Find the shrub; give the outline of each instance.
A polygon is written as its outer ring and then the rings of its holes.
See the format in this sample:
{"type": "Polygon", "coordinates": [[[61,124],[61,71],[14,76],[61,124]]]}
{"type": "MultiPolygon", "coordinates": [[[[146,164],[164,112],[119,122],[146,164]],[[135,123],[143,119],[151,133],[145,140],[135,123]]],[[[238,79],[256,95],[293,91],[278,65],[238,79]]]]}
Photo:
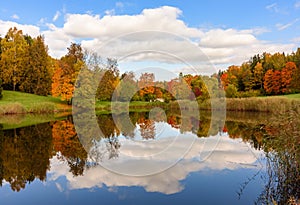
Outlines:
{"type": "Polygon", "coordinates": [[[238,93],[237,89],[234,85],[230,84],[230,86],[229,84],[225,91],[225,94],[227,98],[234,98],[238,97],[238,93]]]}

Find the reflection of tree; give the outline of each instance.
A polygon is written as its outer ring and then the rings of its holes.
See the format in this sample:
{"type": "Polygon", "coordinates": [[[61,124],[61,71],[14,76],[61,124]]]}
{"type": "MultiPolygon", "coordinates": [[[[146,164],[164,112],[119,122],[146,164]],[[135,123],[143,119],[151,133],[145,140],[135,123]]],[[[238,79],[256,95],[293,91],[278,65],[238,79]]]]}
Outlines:
{"type": "Polygon", "coordinates": [[[299,126],[300,122],[298,114],[294,113],[291,111],[288,116],[273,116],[275,119],[261,122],[250,121],[247,123],[245,118],[244,122],[238,121],[226,121],[226,127],[231,138],[241,138],[245,141],[249,142],[257,149],[263,149],[266,153],[266,170],[267,170],[265,178],[266,182],[264,190],[259,197],[256,203],[259,204],[293,204],[293,200],[300,200],[300,137],[300,128],[299,126]]]}
{"type": "Polygon", "coordinates": [[[175,115],[169,115],[167,119],[167,123],[169,124],[174,128],[175,128],[179,129],[180,128],[180,124],[181,122],[179,117],[175,115]]]}
{"type": "Polygon", "coordinates": [[[298,115],[290,111],[290,115],[286,118],[287,117],[282,117],[278,120],[279,126],[269,125],[267,128],[272,135],[270,135],[264,139],[263,147],[267,154],[267,183],[264,191],[259,198],[259,202],[265,203],[269,203],[275,201],[279,204],[292,204],[292,200],[300,200],[300,128],[299,129],[300,120],[298,115]]]}
{"type": "Polygon", "coordinates": [[[262,142],[263,138],[266,134],[265,125],[259,124],[247,124],[240,122],[227,121],[226,124],[226,128],[228,131],[229,137],[234,139],[237,138],[241,138],[246,142],[250,142],[253,146],[254,148],[259,149],[262,147],[262,142]]]}
{"type": "Polygon", "coordinates": [[[129,113],[129,118],[127,114],[128,113],[120,113],[122,114],[114,115],[114,117],[116,126],[125,137],[129,137],[132,138],[134,137],[134,132],[137,119],[132,115],[135,113],[129,113]]]}
{"type": "Polygon", "coordinates": [[[103,135],[102,137],[105,138],[114,137],[116,135],[118,136],[120,134],[119,129],[117,129],[116,125],[113,118],[111,114],[107,115],[102,115],[98,116],[97,120],[98,122],[99,127],[103,135]]]}
{"type": "Polygon", "coordinates": [[[131,129],[133,129],[127,124],[130,122],[123,122],[122,119],[124,119],[124,114],[116,115],[112,116],[112,114],[106,114],[102,115],[99,115],[97,118],[98,125],[101,131],[101,134],[100,139],[94,139],[93,141],[93,145],[89,151],[90,156],[96,164],[100,162],[105,158],[110,159],[118,158],[119,156],[119,150],[121,146],[119,142],[119,140],[120,130],[127,134],[127,131],[130,135],[132,133],[131,129]],[[118,126],[115,125],[117,124],[118,126]]]}
{"type": "Polygon", "coordinates": [[[74,176],[82,175],[83,173],[87,157],[87,153],[81,143],[76,132],[75,133],[75,128],[71,120],[61,120],[63,121],[58,121],[53,124],[52,132],[53,134],[53,138],[54,150],[57,152],[61,152],[62,156],[62,158],[66,160],[68,163],[70,167],[70,171],[74,174],[74,176]]]}
{"type": "Polygon", "coordinates": [[[154,139],[155,137],[155,121],[153,120],[142,117],[138,120],[138,125],[139,125],[142,138],[147,140],[150,139],[154,139]]]}
{"type": "Polygon", "coordinates": [[[45,123],[27,127],[10,130],[6,130],[4,131],[0,141],[0,161],[1,165],[0,178],[1,184],[3,180],[10,182],[12,190],[19,191],[25,187],[26,183],[34,181],[36,177],[42,181],[46,180],[46,172],[49,167],[49,159],[52,155],[52,144],[51,127],[49,123],[45,123]]]}

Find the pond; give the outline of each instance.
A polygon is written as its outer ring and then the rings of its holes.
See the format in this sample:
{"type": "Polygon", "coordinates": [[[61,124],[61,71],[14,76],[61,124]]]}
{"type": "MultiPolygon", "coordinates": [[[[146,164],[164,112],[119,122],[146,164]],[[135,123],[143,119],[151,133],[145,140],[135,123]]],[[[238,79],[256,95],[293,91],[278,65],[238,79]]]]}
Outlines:
{"type": "Polygon", "coordinates": [[[98,124],[95,129],[81,127],[72,116],[63,117],[57,120],[22,127],[12,125],[14,120],[9,120],[1,126],[0,139],[0,192],[1,204],[138,204],[266,204],[270,203],[287,204],[299,199],[300,175],[299,167],[300,143],[300,120],[297,113],[291,113],[285,117],[254,113],[226,113],[226,121],[217,115],[212,117],[211,113],[202,112],[197,119],[192,114],[183,118],[177,112],[165,112],[157,109],[152,112],[134,112],[127,114],[122,113],[97,115],[93,120],[98,124]]]}

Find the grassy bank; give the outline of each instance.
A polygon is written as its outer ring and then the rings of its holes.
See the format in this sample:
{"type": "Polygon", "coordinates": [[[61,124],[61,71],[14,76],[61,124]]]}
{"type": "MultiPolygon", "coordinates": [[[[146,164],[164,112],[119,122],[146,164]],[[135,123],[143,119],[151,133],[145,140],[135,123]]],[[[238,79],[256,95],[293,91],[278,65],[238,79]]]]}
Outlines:
{"type": "Polygon", "coordinates": [[[3,97],[0,101],[0,115],[9,114],[13,114],[36,113],[52,113],[65,111],[69,111],[71,110],[71,106],[60,100],[60,99],[49,96],[41,96],[25,93],[13,91],[3,91],[3,97]]]}
{"type": "Polygon", "coordinates": [[[114,102],[112,103],[108,101],[97,101],[95,107],[96,112],[98,113],[102,113],[121,112],[127,111],[134,112],[139,112],[148,111],[155,107],[160,107],[164,109],[167,109],[168,107],[168,103],[156,102],[135,101],[129,103],[129,107],[127,102],[114,102]]]}
{"type": "MultiPolygon", "coordinates": [[[[290,95],[278,96],[260,97],[240,98],[212,99],[209,101],[199,103],[199,107],[194,101],[174,101],[169,103],[157,102],[130,102],[129,107],[127,102],[117,102],[113,103],[106,101],[97,101],[95,107],[97,113],[125,112],[129,111],[133,112],[138,111],[148,111],[155,107],[159,107],[163,109],[174,110],[191,110],[198,109],[202,110],[221,109],[225,109],[226,104],[226,111],[236,111],[259,112],[282,113],[288,112],[289,110],[293,110],[300,114],[300,94],[292,94],[290,95]]],[[[72,106],[67,104],[59,99],[49,96],[39,96],[31,94],[11,91],[3,91],[3,97],[0,101],[0,115],[11,114],[38,113],[36,114],[63,112],[67,111],[71,112],[72,106]]]]}
{"type": "MultiPolygon", "coordinates": [[[[226,110],[229,111],[233,111],[254,112],[263,112],[283,114],[288,112],[291,110],[296,111],[294,112],[300,113],[300,95],[296,94],[297,95],[277,96],[260,97],[240,98],[228,98],[224,99],[226,103],[226,110]]],[[[213,102],[216,108],[221,107],[222,103],[220,99],[212,99],[213,102]]],[[[210,102],[208,102],[200,104],[200,108],[205,109],[210,109],[211,107],[209,103],[210,102]]]]}
{"type": "Polygon", "coordinates": [[[175,111],[184,110],[187,112],[192,111],[196,109],[205,110],[222,110],[244,112],[264,112],[278,114],[283,114],[288,112],[291,110],[295,111],[300,114],[300,94],[293,94],[295,95],[279,96],[261,97],[239,98],[213,99],[209,101],[202,102],[198,104],[193,101],[185,100],[177,101],[173,101],[169,103],[153,102],[131,102],[129,106],[125,103],[118,102],[113,104],[113,109],[110,102],[96,102],[96,111],[116,112],[135,111],[148,111],[155,107],[159,107],[166,110],[175,111]]]}

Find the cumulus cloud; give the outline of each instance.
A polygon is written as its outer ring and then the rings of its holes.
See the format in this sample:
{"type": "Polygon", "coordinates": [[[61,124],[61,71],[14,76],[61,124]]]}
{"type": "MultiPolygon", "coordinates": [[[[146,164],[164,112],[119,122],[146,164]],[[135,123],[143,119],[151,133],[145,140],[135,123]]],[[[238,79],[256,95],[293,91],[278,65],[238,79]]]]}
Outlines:
{"type": "Polygon", "coordinates": [[[0,20],[0,34],[1,36],[5,36],[9,29],[15,27],[23,31],[23,34],[28,34],[34,37],[38,36],[40,33],[40,28],[36,26],[32,25],[21,24],[11,21],[4,21],[0,20]]]}
{"type": "MultiPolygon", "coordinates": [[[[45,36],[45,41],[49,48],[49,53],[55,57],[60,57],[66,54],[66,49],[72,41],[81,43],[84,48],[95,51],[98,51],[101,56],[106,55],[109,57],[120,57],[127,61],[154,61],[173,64],[178,70],[178,61],[183,60],[196,66],[205,63],[213,63],[217,66],[228,66],[225,64],[239,64],[248,59],[252,55],[263,52],[283,52],[290,53],[297,45],[293,43],[289,44],[279,44],[263,41],[258,38],[259,35],[269,31],[264,28],[252,28],[241,30],[232,28],[228,29],[217,28],[207,29],[192,27],[188,25],[181,19],[182,11],[176,7],[166,6],[157,8],[145,9],[140,13],[133,15],[117,15],[112,12],[108,12],[105,16],[95,15],[90,13],[84,14],[69,13],[64,16],[64,23],[62,27],[57,27],[52,24],[48,24],[48,28],[41,33],[45,36]]],[[[7,32],[8,28],[14,25],[35,35],[40,32],[38,26],[22,25],[12,22],[0,21],[1,34],[7,32]]],[[[285,29],[296,22],[291,22],[290,24],[282,25],[277,25],[279,29],[285,29]]],[[[124,3],[120,2],[115,4],[115,9],[124,7],[124,3]]],[[[277,4],[267,5],[266,9],[277,9],[277,4]]],[[[57,20],[59,13],[53,16],[53,20],[57,20]]],[[[208,68],[209,66],[203,66],[202,67],[208,68]]]]}
{"type": "MultiPolygon", "coordinates": [[[[244,61],[249,59],[249,56],[265,51],[273,53],[278,51],[283,52],[291,52],[295,46],[294,44],[279,45],[259,40],[257,36],[261,34],[270,31],[264,28],[256,28],[244,30],[230,29],[211,29],[207,30],[194,27],[189,27],[185,22],[180,19],[182,12],[179,8],[165,6],[160,8],[150,9],[144,9],[140,14],[134,15],[106,15],[102,17],[98,15],[78,14],[69,14],[66,19],[63,29],[66,33],[74,38],[92,38],[91,40],[82,40],[82,46],[88,49],[99,51],[99,53],[120,57],[139,51],[146,50],[161,51],[166,52],[179,57],[189,62],[194,62],[198,61],[198,63],[210,60],[209,63],[213,63],[217,65],[232,64],[239,64],[244,61]],[[172,34],[167,37],[167,35],[158,35],[157,33],[153,35],[142,35],[143,31],[159,31],[172,34]],[[111,46],[107,49],[102,48],[108,41],[111,46]],[[182,38],[175,38],[174,35],[182,36],[182,38]],[[195,44],[200,51],[195,51],[195,44]],[[120,37],[120,41],[113,38],[120,37]],[[189,41],[190,45],[182,39],[189,41]],[[129,34],[127,38],[123,36],[129,34]],[[134,32],[138,33],[134,36],[134,32]]],[[[131,60],[153,60],[173,63],[177,61],[172,58],[148,52],[132,56],[131,60]]],[[[267,6],[270,9],[276,7],[277,4],[267,6]]]]}
{"type": "Polygon", "coordinates": [[[49,30],[43,31],[42,34],[45,38],[45,42],[49,49],[49,54],[53,57],[58,58],[66,54],[67,53],[67,49],[71,43],[75,39],[73,39],[62,30],[64,29],[58,28],[52,24],[48,24],[49,30]]]}
{"type": "Polygon", "coordinates": [[[215,29],[207,32],[203,35],[200,41],[200,46],[214,48],[223,48],[241,46],[246,46],[258,42],[254,35],[253,36],[253,31],[249,30],[243,31],[239,31],[232,29],[222,30],[224,29],[215,29]]]}
{"type": "Polygon", "coordinates": [[[178,17],[181,13],[180,9],[173,7],[166,6],[155,9],[144,9],[141,14],[135,15],[127,15],[115,16],[107,15],[102,17],[101,19],[99,15],[77,14],[71,14],[67,15],[66,21],[64,25],[64,29],[66,33],[72,36],[79,38],[94,37],[94,38],[105,39],[115,37],[123,34],[135,32],[140,31],[150,30],[154,30],[174,33],[188,37],[198,37],[201,32],[195,28],[189,28],[183,21],[178,19],[178,17]]]}

